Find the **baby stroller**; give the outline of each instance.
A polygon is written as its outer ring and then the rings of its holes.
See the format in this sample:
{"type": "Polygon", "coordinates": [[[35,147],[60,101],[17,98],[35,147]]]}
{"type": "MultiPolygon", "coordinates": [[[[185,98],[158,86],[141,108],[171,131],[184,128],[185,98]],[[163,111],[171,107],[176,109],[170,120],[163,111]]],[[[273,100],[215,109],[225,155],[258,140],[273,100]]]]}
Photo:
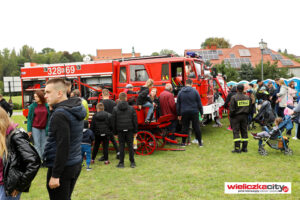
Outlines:
{"type": "Polygon", "coordinates": [[[255,122],[261,125],[262,127],[267,126],[269,128],[271,128],[276,116],[276,115],[273,110],[269,101],[268,100],[264,100],[258,113],[253,120],[255,122]]]}
{"type": "Polygon", "coordinates": [[[287,127],[288,122],[287,120],[292,120],[289,118],[279,124],[278,128],[274,128],[270,131],[267,126],[265,126],[263,127],[264,131],[268,132],[270,136],[266,137],[258,137],[257,134],[251,133],[253,135],[254,139],[258,139],[259,140],[258,145],[259,146],[258,151],[259,154],[265,156],[267,155],[267,152],[264,147],[267,143],[269,147],[277,150],[281,150],[282,153],[283,151],[285,155],[291,155],[294,153],[293,152],[289,147],[289,138],[285,136],[282,135],[283,130],[287,127]]]}

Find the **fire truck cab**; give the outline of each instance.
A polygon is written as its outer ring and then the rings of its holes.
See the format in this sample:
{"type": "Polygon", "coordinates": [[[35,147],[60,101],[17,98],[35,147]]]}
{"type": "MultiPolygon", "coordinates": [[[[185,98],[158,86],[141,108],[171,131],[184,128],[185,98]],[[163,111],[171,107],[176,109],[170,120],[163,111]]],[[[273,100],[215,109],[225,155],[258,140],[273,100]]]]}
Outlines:
{"type": "Polygon", "coordinates": [[[143,86],[148,79],[153,79],[154,83],[153,87],[157,88],[157,96],[163,91],[166,84],[170,82],[173,86],[175,99],[182,86],[183,88],[187,79],[193,80],[193,87],[199,92],[204,109],[204,114],[209,114],[214,118],[217,107],[213,99],[213,93],[214,81],[209,69],[206,68],[201,60],[193,58],[179,57],[150,57],[146,58],[136,58],[125,60],[95,61],[72,63],[50,64],[42,64],[34,66],[29,66],[25,65],[21,70],[22,100],[23,112],[26,117],[28,113],[27,109],[33,100],[33,94],[35,90],[43,90],[48,79],[59,77],[66,79],[72,82],[73,89],[78,88],[84,98],[88,100],[92,112],[95,104],[101,100],[101,89],[106,88],[111,92],[111,99],[117,100],[119,93],[124,91],[127,84],[132,84],[135,91],[139,91],[140,87],[143,86]]]}

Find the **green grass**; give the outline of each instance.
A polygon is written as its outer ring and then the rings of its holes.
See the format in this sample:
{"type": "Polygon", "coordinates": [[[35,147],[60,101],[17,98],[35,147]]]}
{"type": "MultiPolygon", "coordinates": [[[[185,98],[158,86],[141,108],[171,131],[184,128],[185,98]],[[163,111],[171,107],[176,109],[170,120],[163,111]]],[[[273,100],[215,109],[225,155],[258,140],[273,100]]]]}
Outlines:
{"type": "MultiPolygon", "coordinates": [[[[12,102],[15,103],[20,104],[21,106],[22,102],[22,96],[12,96],[12,102]]],[[[3,96],[4,99],[8,102],[10,98],[9,96],[3,96]]]]}
{"type": "MultiPolygon", "coordinates": [[[[269,154],[265,157],[260,156],[257,152],[257,141],[252,138],[249,132],[249,152],[237,155],[230,152],[233,148],[232,133],[226,129],[228,123],[228,119],[221,120],[224,124],[223,128],[212,128],[211,124],[205,127],[201,128],[203,134],[204,148],[199,148],[196,144],[186,147],[186,151],[155,151],[151,156],[135,156],[137,165],[137,168],[133,169],[129,168],[128,154],[126,154],[125,161],[125,169],[116,169],[117,162],[115,158],[115,153],[111,151],[109,155],[111,163],[110,165],[105,165],[101,162],[97,162],[92,166],[93,170],[89,172],[83,170],[78,180],[72,196],[74,200],[122,199],[235,199],[298,199],[300,195],[300,141],[290,140],[290,146],[294,152],[294,156],[286,156],[279,151],[265,147],[269,154]],[[270,195],[266,194],[260,195],[253,194],[243,195],[238,194],[232,195],[224,195],[224,182],[292,182],[292,194],[288,195],[270,195]]],[[[22,194],[22,200],[33,200],[48,199],[46,187],[46,173],[47,169],[42,168],[33,182],[29,193],[22,194]]],[[[21,115],[12,117],[19,122],[23,120],[21,115]]]]}

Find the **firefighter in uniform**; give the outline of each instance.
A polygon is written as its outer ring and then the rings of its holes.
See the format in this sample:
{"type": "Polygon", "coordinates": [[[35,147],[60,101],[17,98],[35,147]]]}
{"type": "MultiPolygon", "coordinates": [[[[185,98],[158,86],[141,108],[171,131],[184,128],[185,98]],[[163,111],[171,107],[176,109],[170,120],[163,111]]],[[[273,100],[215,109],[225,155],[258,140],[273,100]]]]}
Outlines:
{"type": "Polygon", "coordinates": [[[229,108],[230,112],[230,116],[233,128],[234,148],[233,152],[231,153],[236,153],[247,152],[248,139],[247,126],[248,116],[250,109],[251,101],[249,97],[248,96],[243,94],[244,86],[245,85],[239,84],[237,87],[237,94],[232,97],[231,99],[229,108]],[[242,141],[242,149],[240,149],[240,144],[242,141]],[[241,132],[241,136],[240,138],[240,134],[241,132]]]}

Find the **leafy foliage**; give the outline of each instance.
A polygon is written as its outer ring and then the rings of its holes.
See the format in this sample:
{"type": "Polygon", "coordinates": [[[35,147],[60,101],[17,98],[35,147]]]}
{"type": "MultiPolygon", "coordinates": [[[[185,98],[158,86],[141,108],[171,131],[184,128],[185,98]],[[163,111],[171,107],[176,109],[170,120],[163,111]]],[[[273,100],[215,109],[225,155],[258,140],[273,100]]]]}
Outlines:
{"type": "Polygon", "coordinates": [[[162,49],[159,54],[160,55],[170,55],[171,54],[178,57],[179,55],[173,50],[166,49],[162,49]]]}
{"type": "Polygon", "coordinates": [[[226,77],[226,81],[239,81],[240,79],[240,77],[238,71],[234,68],[229,65],[225,64],[223,60],[221,64],[217,64],[213,66],[216,68],[217,68],[217,73],[221,73],[222,75],[226,77]]]}
{"type": "MultiPolygon", "coordinates": [[[[278,68],[278,62],[274,62],[272,65],[269,61],[267,63],[263,63],[263,67],[264,79],[268,79],[283,78],[289,78],[293,76],[294,75],[289,75],[288,68],[278,68]]],[[[257,64],[253,72],[253,78],[256,79],[260,79],[261,77],[261,64],[257,64]]]]}
{"type": "Polygon", "coordinates": [[[251,64],[242,64],[241,67],[240,72],[239,70],[240,74],[240,78],[241,80],[245,80],[249,81],[253,80],[253,68],[251,64]]]}
{"type": "Polygon", "coordinates": [[[3,90],[3,83],[2,81],[4,76],[20,76],[20,69],[24,64],[26,62],[31,62],[41,64],[49,64],[67,62],[78,62],[82,61],[84,56],[79,52],[74,52],[71,54],[67,51],[57,52],[53,49],[48,47],[41,50],[41,52],[37,52],[31,47],[25,44],[20,50],[18,54],[16,53],[15,49],[10,50],[6,48],[0,51],[0,79],[2,83],[0,85],[0,90],[3,90]]]}
{"type": "Polygon", "coordinates": [[[216,45],[218,49],[219,48],[230,48],[231,46],[231,45],[228,40],[227,40],[223,38],[213,37],[209,37],[211,38],[207,38],[201,45],[201,48],[207,48],[207,46],[209,46],[216,45]]]}

